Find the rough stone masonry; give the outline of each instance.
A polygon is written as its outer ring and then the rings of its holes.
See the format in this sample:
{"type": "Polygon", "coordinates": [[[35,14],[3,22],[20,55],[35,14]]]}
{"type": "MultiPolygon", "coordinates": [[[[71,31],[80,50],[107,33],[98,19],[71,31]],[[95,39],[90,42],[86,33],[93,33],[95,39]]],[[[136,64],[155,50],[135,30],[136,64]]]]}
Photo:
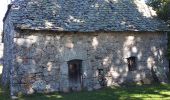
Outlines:
{"type": "Polygon", "coordinates": [[[168,82],[167,75],[166,75],[169,71],[167,57],[166,59],[167,43],[167,25],[162,21],[157,19],[154,11],[144,3],[139,0],[59,0],[14,0],[9,7],[4,20],[3,40],[4,44],[4,65],[2,79],[3,84],[9,86],[11,95],[16,95],[19,93],[30,94],[38,92],[43,93],[47,93],[56,91],[65,92],[87,90],[89,91],[107,86],[119,84],[127,84],[130,82],[140,82],[148,85],[156,80],[160,82],[168,82]]]}
{"type": "MultiPolygon", "coordinates": [[[[159,33],[151,33],[105,33],[101,32],[97,33],[65,33],[37,32],[28,31],[25,35],[24,31],[19,37],[14,38],[14,43],[13,52],[14,56],[12,64],[13,62],[12,80],[12,93],[22,92],[28,94],[35,92],[49,92],[58,91],[69,92],[70,88],[69,80],[68,61],[76,59],[82,60],[82,66],[81,70],[82,76],[82,87],[74,87],[76,92],[82,89],[92,90],[97,89],[102,87],[99,80],[99,69],[103,69],[105,81],[107,86],[129,82],[138,82],[148,80],[153,81],[151,69],[154,68],[161,68],[161,73],[167,73],[168,68],[167,63],[165,56],[166,47],[167,46],[163,45],[167,43],[166,35],[159,33]],[[129,71],[128,68],[127,57],[135,56],[137,59],[137,69],[134,71],[129,71]]],[[[168,81],[165,76],[158,76],[159,80],[163,82],[168,81]]]]}

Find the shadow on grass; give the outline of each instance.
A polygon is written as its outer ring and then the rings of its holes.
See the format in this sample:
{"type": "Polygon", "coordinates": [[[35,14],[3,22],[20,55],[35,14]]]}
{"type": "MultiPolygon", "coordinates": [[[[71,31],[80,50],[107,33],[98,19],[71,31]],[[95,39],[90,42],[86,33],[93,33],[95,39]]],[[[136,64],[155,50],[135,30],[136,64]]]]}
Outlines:
{"type": "MultiPolygon", "coordinates": [[[[170,84],[160,84],[144,85],[140,85],[142,86],[131,84],[133,85],[123,85],[120,87],[109,87],[94,91],[89,92],[85,91],[79,92],[70,93],[66,94],[62,93],[58,93],[42,94],[38,94],[28,95],[26,96],[20,95],[18,100],[151,100],[170,100],[170,84]]],[[[3,88],[3,87],[1,83],[1,72],[0,75],[0,100],[10,100],[10,96],[9,89],[3,88]]]]}
{"type": "MultiPolygon", "coordinates": [[[[163,99],[170,100],[170,84],[153,84],[151,85],[141,85],[143,86],[132,85],[117,87],[112,87],[104,88],[99,90],[88,92],[87,91],[68,93],[69,94],[59,93],[41,94],[37,94],[29,95],[26,96],[20,95],[18,100],[141,100],[156,99],[161,100],[163,99]]],[[[0,100],[10,100],[9,91],[9,89],[6,90],[2,89],[2,85],[0,83],[0,100]]],[[[1,74],[0,76],[1,78],[1,74]]]]}
{"type": "Polygon", "coordinates": [[[135,85],[127,87],[110,87],[95,91],[89,92],[85,91],[76,93],[77,92],[73,93],[65,94],[61,93],[43,94],[37,94],[26,96],[24,96],[20,97],[25,99],[23,100],[29,100],[33,99],[38,100],[130,100],[138,100],[155,99],[170,99],[170,86],[169,84],[163,85],[159,84],[155,84],[153,85],[149,85],[137,86],[135,85]]]}

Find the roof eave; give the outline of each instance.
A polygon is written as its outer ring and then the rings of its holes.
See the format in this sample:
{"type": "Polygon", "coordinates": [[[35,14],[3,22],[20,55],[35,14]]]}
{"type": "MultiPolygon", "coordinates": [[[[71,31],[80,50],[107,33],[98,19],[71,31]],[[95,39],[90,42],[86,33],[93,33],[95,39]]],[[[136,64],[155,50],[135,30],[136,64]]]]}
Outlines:
{"type": "Polygon", "coordinates": [[[99,32],[138,32],[136,33],[141,32],[139,33],[144,32],[146,33],[147,32],[153,32],[151,33],[158,32],[170,32],[170,29],[160,30],[101,30],[87,31],[79,31],[81,30],[72,31],[56,28],[51,29],[49,28],[31,28],[23,27],[15,26],[15,29],[18,30],[24,30],[39,31],[46,31],[61,32],[80,32],[84,33],[99,32]]]}

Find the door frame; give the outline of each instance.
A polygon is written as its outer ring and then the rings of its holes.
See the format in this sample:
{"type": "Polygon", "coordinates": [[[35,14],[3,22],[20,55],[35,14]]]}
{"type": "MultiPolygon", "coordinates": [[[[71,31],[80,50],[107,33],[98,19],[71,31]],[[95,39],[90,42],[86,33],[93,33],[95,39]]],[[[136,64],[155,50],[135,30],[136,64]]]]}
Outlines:
{"type": "MultiPolygon", "coordinates": [[[[71,60],[67,62],[68,66],[68,79],[70,84],[70,75],[69,77],[70,73],[70,64],[76,64],[78,67],[78,71],[79,75],[78,73],[79,77],[78,75],[79,80],[77,82],[81,83],[80,84],[80,88],[82,88],[83,84],[82,73],[83,73],[82,68],[82,60],[78,59],[75,59],[71,60]]],[[[70,86],[69,85],[69,87],[70,87],[70,86]]]]}

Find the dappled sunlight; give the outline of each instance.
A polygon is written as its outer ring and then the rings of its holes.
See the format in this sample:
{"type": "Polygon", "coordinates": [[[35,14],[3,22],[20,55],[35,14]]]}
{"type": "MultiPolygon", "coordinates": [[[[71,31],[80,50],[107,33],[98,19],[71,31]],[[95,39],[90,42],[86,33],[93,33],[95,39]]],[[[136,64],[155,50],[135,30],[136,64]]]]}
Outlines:
{"type": "Polygon", "coordinates": [[[95,8],[99,8],[100,7],[98,3],[93,4],[95,5],[91,5],[91,7],[95,8]]]}
{"type": "Polygon", "coordinates": [[[112,62],[111,63],[111,58],[107,57],[106,56],[103,60],[103,64],[102,62],[103,66],[104,67],[105,67],[109,66],[112,62]]]}
{"type": "MultiPolygon", "coordinates": [[[[149,8],[148,5],[147,5],[143,6],[145,5],[141,5],[141,3],[144,4],[145,2],[141,0],[134,0],[135,5],[136,3],[137,8],[136,8],[144,17],[149,18],[154,18],[152,17],[157,16],[156,11],[154,11],[150,6],[149,8]],[[145,6],[146,6],[147,6],[146,8],[145,6]]],[[[139,18],[139,20],[140,20],[140,19],[139,18]]]]}
{"type": "Polygon", "coordinates": [[[12,9],[18,11],[16,10],[20,10],[21,7],[18,5],[14,5],[16,6],[12,6],[12,9]]]}
{"type": "Polygon", "coordinates": [[[132,47],[132,52],[135,53],[139,52],[138,51],[137,47],[135,46],[132,47]]]}
{"type": "Polygon", "coordinates": [[[114,71],[110,71],[110,75],[111,74],[113,79],[115,79],[119,77],[120,75],[118,72],[114,71]]]}
{"type": "Polygon", "coordinates": [[[18,72],[25,75],[21,78],[23,83],[28,83],[30,87],[26,87],[27,92],[33,93],[35,91],[32,87],[33,83],[41,82],[46,92],[61,91],[68,91],[69,84],[68,75],[69,75],[68,70],[68,61],[75,59],[80,59],[83,61],[82,66],[82,72],[83,84],[86,89],[88,84],[90,88],[100,88],[105,86],[100,85],[99,80],[99,70],[103,71],[103,81],[106,82],[106,86],[117,85],[122,84],[125,82],[129,82],[133,81],[138,82],[142,82],[142,80],[148,81],[150,79],[146,79],[149,75],[146,74],[149,73],[148,66],[151,67],[155,65],[154,61],[155,57],[151,54],[156,51],[159,55],[163,54],[162,49],[158,50],[153,46],[148,48],[147,56],[145,49],[140,47],[146,43],[142,43],[143,39],[139,34],[144,34],[140,33],[137,34],[131,33],[127,35],[125,33],[119,34],[120,38],[118,37],[117,33],[109,33],[106,35],[102,33],[97,33],[99,34],[93,33],[85,35],[82,33],[61,33],[53,35],[49,31],[47,35],[44,35],[45,32],[41,33],[41,34],[37,32],[35,36],[29,35],[25,36],[24,39],[16,38],[15,46],[24,47],[18,52],[22,52],[27,49],[29,54],[18,55],[20,54],[16,54],[16,60],[17,64],[21,64],[20,68],[18,72]],[[137,57],[137,64],[138,62],[137,68],[133,71],[129,71],[127,58],[132,56],[137,57]],[[26,81],[23,79],[27,79],[27,75],[34,75],[26,81]],[[61,84],[64,82],[66,84],[61,84]],[[24,70],[24,72],[21,71],[24,70]]]}
{"type": "MultiPolygon", "coordinates": [[[[151,38],[153,34],[146,31],[154,31],[158,29],[159,22],[153,21],[154,12],[144,4],[138,0],[131,1],[125,0],[86,0],[82,2],[78,0],[73,1],[67,0],[39,0],[41,1],[28,0],[28,6],[26,1],[20,5],[19,4],[22,0],[17,0],[16,5],[12,5],[11,12],[15,13],[15,15],[22,11],[22,16],[16,17],[17,22],[14,21],[9,23],[15,23],[16,32],[20,36],[4,36],[11,39],[12,43],[14,37],[14,44],[8,49],[9,55],[7,53],[7,59],[5,59],[8,65],[6,71],[10,72],[11,90],[11,94],[21,92],[25,94],[30,94],[42,92],[48,93],[56,91],[66,92],[66,93],[74,91],[69,78],[70,71],[71,67],[69,67],[69,61],[80,59],[83,63],[74,63],[71,69],[80,75],[76,75],[79,79],[75,78],[75,91],[88,90],[90,91],[117,84],[117,85],[121,85],[124,83],[134,82],[147,83],[142,80],[148,81],[148,80],[153,78],[149,70],[159,62],[158,66],[164,63],[164,48],[158,44],[166,44],[161,42],[154,44],[154,40],[156,42],[160,39],[159,37],[151,38]],[[129,60],[131,56],[135,61],[129,60]],[[132,71],[131,67],[135,67],[132,71]],[[78,89],[79,86],[82,89],[78,89]],[[134,32],[139,31],[141,32],[134,32]]],[[[90,92],[91,93],[84,97],[91,98],[91,95],[97,94],[97,98],[102,97],[96,100],[105,100],[102,98],[110,98],[106,100],[119,99],[127,99],[132,98],[140,100],[138,95],[143,92],[141,88],[139,91],[134,88],[133,92],[129,87],[123,89],[117,88],[105,90],[108,92],[96,91],[90,92]]],[[[56,94],[52,95],[41,95],[41,97],[45,97],[48,99],[68,99],[68,95],[62,94],[56,94]]],[[[166,92],[164,92],[158,95],[166,95],[166,92]]],[[[76,96],[72,96],[75,100],[76,96]]],[[[84,99],[82,94],[81,98],[84,99]]],[[[8,40],[6,41],[8,45],[8,40]]],[[[158,36],[160,35],[154,34],[158,36]]]]}
{"type": "Polygon", "coordinates": [[[141,100],[150,99],[148,98],[153,99],[162,99],[164,96],[159,95],[155,94],[146,94],[148,95],[144,94],[134,94],[130,96],[132,97],[130,98],[144,98],[141,100]]]}
{"type": "Polygon", "coordinates": [[[81,23],[85,22],[81,19],[78,19],[73,16],[69,15],[67,21],[70,22],[81,23]]]}
{"type": "MultiPolygon", "coordinates": [[[[78,99],[85,100],[94,100],[92,99],[99,100],[110,100],[114,99],[115,100],[126,99],[143,100],[158,99],[169,100],[170,98],[170,93],[169,86],[168,84],[166,85],[141,85],[143,86],[134,85],[126,87],[120,87],[115,86],[104,88],[103,89],[90,92],[80,92],[65,94],[61,93],[43,94],[38,94],[23,96],[21,95],[19,98],[19,100],[32,99],[39,100],[80,100],[78,99]]],[[[3,90],[2,91],[0,86],[0,88],[0,97],[3,98],[5,99],[3,100],[7,100],[10,98],[3,90]],[[4,98],[5,97],[7,98],[4,98]]]]}
{"type": "Polygon", "coordinates": [[[144,30],[150,31],[155,30],[159,28],[159,22],[154,21],[152,16],[156,16],[156,13],[149,7],[143,2],[145,0],[136,0],[132,1],[126,0],[102,0],[92,1],[88,0],[88,1],[79,2],[79,0],[77,0],[73,2],[69,0],[70,1],[66,1],[58,0],[60,1],[50,0],[49,2],[40,0],[41,1],[25,1],[23,0],[19,1],[17,0],[13,6],[12,4],[12,11],[17,14],[15,15],[21,15],[18,13],[22,12],[24,16],[16,18],[17,20],[13,22],[19,25],[17,25],[17,26],[22,29],[49,30],[68,31],[68,30],[72,31],[76,31],[87,32],[104,30],[111,31],[122,31],[120,30],[129,31],[146,31],[144,30]],[[25,6],[21,4],[18,3],[24,2],[25,6]],[[142,22],[145,21],[145,23],[142,22]],[[107,17],[110,16],[112,17],[107,17]]]}
{"type": "MultiPolygon", "coordinates": [[[[26,37],[28,38],[26,39],[30,39],[32,43],[36,43],[38,40],[39,36],[30,35],[26,37]]],[[[27,42],[27,41],[26,40],[26,42],[27,42]]]]}
{"type": "Polygon", "coordinates": [[[64,48],[62,47],[57,50],[62,54],[64,50],[64,48]]]}
{"type": "Polygon", "coordinates": [[[16,58],[16,62],[19,62],[17,63],[22,64],[23,60],[20,56],[17,56],[16,58]]]}
{"type": "Polygon", "coordinates": [[[159,55],[162,56],[163,54],[163,52],[160,48],[159,50],[159,55]]]}
{"type": "Polygon", "coordinates": [[[92,45],[95,50],[99,44],[98,41],[97,37],[93,37],[92,41],[92,45]]]}
{"type": "Polygon", "coordinates": [[[46,20],[45,23],[45,27],[48,28],[52,28],[53,27],[53,23],[46,20]]]}
{"type": "Polygon", "coordinates": [[[154,57],[148,57],[147,61],[147,65],[150,70],[152,67],[154,67],[155,63],[154,59],[152,58],[154,57]]]}
{"type": "Polygon", "coordinates": [[[50,98],[48,99],[53,98],[60,99],[65,98],[63,96],[58,94],[59,95],[46,95],[46,97],[50,98]]]}
{"type": "Polygon", "coordinates": [[[99,73],[98,70],[95,70],[93,74],[93,77],[98,77],[99,73]]]}
{"type": "Polygon", "coordinates": [[[143,55],[141,51],[139,52],[138,53],[137,58],[140,60],[142,60],[142,57],[143,55]]]}
{"type": "Polygon", "coordinates": [[[133,36],[127,36],[125,41],[123,45],[123,50],[124,58],[127,58],[134,55],[132,55],[132,49],[134,53],[137,53],[137,49],[135,46],[134,48],[135,40],[134,41],[135,37],[133,36]]]}
{"type": "Polygon", "coordinates": [[[129,36],[125,37],[127,41],[127,43],[126,41],[127,45],[134,44],[134,42],[135,36],[131,35],[133,36],[129,36]]]}
{"type": "Polygon", "coordinates": [[[48,62],[47,65],[47,70],[50,71],[51,71],[53,66],[52,63],[53,62],[48,62]]]}
{"type": "Polygon", "coordinates": [[[16,39],[14,39],[14,43],[15,43],[19,46],[23,46],[24,44],[24,46],[29,48],[30,47],[32,46],[32,43],[35,43],[35,40],[28,39],[18,38],[16,39]]]}
{"type": "Polygon", "coordinates": [[[72,43],[67,43],[64,45],[68,48],[73,50],[74,46],[74,44],[72,43]]]}
{"type": "Polygon", "coordinates": [[[2,73],[3,67],[4,66],[0,65],[0,76],[2,73]]]}
{"type": "Polygon", "coordinates": [[[163,94],[165,98],[165,94],[168,98],[169,97],[170,100],[170,92],[167,90],[161,90],[163,91],[158,91],[162,96],[163,94]]]}
{"type": "Polygon", "coordinates": [[[141,74],[137,74],[135,77],[137,80],[141,79],[141,74]]]}
{"type": "Polygon", "coordinates": [[[37,5],[39,5],[39,2],[37,1],[31,1],[33,2],[28,2],[28,6],[37,5]]]}
{"type": "Polygon", "coordinates": [[[71,35],[65,38],[67,39],[64,41],[66,41],[65,46],[66,47],[70,49],[73,49],[74,45],[73,41],[73,37],[71,35]]]}
{"type": "Polygon", "coordinates": [[[161,59],[161,57],[163,54],[162,50],[157,48],[158,47],[153,46],[152,48],[151,46],[151,50],[155,57],[159,57],[157,58],[161,59]]]}

